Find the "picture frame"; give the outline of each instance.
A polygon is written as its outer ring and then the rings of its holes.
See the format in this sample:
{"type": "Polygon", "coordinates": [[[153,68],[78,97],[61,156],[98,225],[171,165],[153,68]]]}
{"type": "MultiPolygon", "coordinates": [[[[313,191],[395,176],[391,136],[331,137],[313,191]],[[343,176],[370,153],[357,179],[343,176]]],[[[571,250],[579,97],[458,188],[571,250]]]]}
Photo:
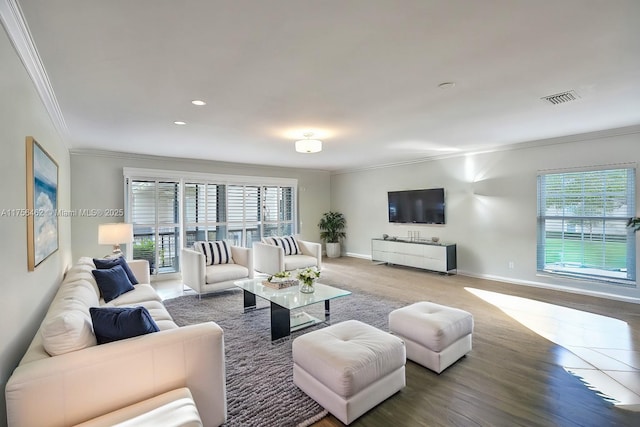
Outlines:
{"type": "Polygon", "coordinates": [[[27,250],[28,270],[32,271],[45,260],[59,249],[59,237],[57,209],[58,205],[58,164],[33,137],[29,136],[26,139],[26,184],[27,250]]]}

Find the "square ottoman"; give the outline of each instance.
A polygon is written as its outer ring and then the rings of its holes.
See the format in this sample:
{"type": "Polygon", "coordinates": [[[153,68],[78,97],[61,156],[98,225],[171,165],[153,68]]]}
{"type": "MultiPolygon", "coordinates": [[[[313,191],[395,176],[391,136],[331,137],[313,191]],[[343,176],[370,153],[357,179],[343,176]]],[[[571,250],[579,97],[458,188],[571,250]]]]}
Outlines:
{"type": "Polygon", "coordinates": [[[347,425],[372,408],[400,390],[405,386],[405,370],[406,356],[404,344],[400,338],[369,325],[355,320],[349,320],[307,333],[294,339],[292,346],[293,364],[293,381],[298,387],[341,421],[347,425]]]}
{"type": "Polygon", "coordinates": [[[429,302],[419,302],[394,310],[389,315],[389,330],[405,341],[407,358],[436,372],[440,373],[471,350],[472,346],[473,318],[471,314],[465,311],[429,302]]]}

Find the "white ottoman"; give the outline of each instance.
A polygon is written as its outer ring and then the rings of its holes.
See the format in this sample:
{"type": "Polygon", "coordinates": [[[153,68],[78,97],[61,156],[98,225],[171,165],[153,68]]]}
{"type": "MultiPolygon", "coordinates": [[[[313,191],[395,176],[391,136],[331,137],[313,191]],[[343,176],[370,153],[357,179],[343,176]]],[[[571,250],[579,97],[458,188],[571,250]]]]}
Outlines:
{"type": "Polygon", "coordinates": [[[349,424],[363,414],[401,389],[405,386],[405,370],[406,356],[404,344],[401,339],[377,328],[355,320],[348,320],[295,338],[292,345],[293,363],[293,381],[303,391],[345,424],[349,424]]]}
{"type": "Polygon", "coordinates": [[[462,310],[428,302],[418,302],[393,311],[389,315],[389,330],[404,340],[406,346],[407,358],[436,372],[440,373],[472,349],[473,318],[471,314],[462,310]]]}

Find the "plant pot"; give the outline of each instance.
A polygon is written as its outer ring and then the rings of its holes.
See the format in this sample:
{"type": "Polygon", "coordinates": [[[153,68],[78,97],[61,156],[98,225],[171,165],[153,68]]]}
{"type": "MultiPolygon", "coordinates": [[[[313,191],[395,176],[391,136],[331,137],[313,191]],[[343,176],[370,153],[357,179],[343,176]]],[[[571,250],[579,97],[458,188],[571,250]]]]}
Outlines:
{"type": "Polygon", "coordinates": [[[326,243],[326,251],[327,257],[332,258],[336,258],[341,256],[341,247],[340,243],[326,243]]]}

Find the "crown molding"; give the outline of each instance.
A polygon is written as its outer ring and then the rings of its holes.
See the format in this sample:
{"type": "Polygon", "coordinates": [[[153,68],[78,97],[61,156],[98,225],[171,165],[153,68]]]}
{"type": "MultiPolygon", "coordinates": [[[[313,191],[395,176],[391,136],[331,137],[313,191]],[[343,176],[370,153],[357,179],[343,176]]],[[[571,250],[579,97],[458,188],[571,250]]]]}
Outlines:
{"type": "Polygon", "coordinates": [[[29,29],[17,0],[0,0],[0,18],[8,36],[32,80],[41,99],[57,131],[68,148],[68,129],[59,105],[49,79],[34,42],[31,36],[29,29]]]}
{"type": "Polygon", "coordinates": [[[419,158],[407,161],[367,166],[359,168],[347,169],[332,171],[330,175],[338,175],[380,169],[423,163],[451,158],[491,153],[496,152],[509,151],[564,144],[629,135],[636,134],[640,134],[640,125],[630,125],[632,126],[621,127],[565,136],[515,143],[478,150],[468,150],[451,153],[419,158]]]}
{"type": "Polygon", "coordinates": [[[188,162],[196,165],[210,166],[213,164],[223,166],[231,166],[229,167],[240,166],[257,170],[266,170],[270,171],[277,170],[283,170],[299,172],[311,172],[330,173],[330,171],[322,169],[304,168],[293,167],[262,164],[256,164],[236,162],[180,157],[175,157],[145,154],[82,148],[72,149],[69,152],[71,156],[81,156],[109,158],[124,160],[133,160],[166,161],[179,161],[188,162]]]}

